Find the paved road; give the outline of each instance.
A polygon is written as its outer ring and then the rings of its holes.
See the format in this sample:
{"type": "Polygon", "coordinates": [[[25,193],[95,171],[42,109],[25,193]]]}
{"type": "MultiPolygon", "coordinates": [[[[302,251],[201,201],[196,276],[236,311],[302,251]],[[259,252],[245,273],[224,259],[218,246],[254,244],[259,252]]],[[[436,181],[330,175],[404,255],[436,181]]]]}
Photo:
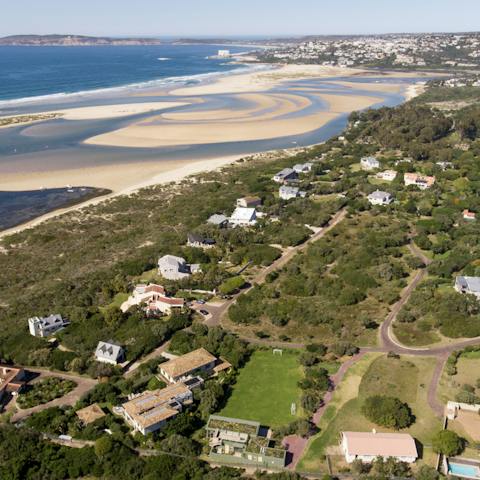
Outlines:
{"type": "Polygon", "coordinates": [[[34,413],[39,412],[51,407],[64,405],[73,406],[77,401],[80,398],[94,387],[98,383],[97,380],[69,373],[52,372],[46,369],[25,367],[27,371],[39,374],[38,378],[54,377],[71,380],[77,383],[77,386],[71,392],[64,396],[47,403],[26,409],[20,410],[13,415],[11,419],[12,422],[16,422],[21,420],[34,413]]]}
{"type": "MultiPolygon", "coordinates": [[[[220,325],[224,316],[232,304],[234,304],[239,295],[247,293],[255,284],[259,285],[265,283],[266,278],[269,274],[282,268],[297,254],[307,248],[310,244],[315,242],[322,238],[329,231],[341,222],[345,217],[347,213],[346,207],[336,213],[330,220],[326,226],[313,234],[302,244],[295,247],[291,247],[285,250],[280,258],[275,261],[269,266],[263,269],[256,275],[252,281],[252,285],[238,294],[220,304],[213,304],[207,303],[206,308],[212,315],[204,323],[208,326],[215,326],[220,325]]],[[[290,344],[285,342],[284,347],[295,348],[290,344]]],[[[253,343],[258,343],[253,339],[247,339],[253,343]]],[[[283,342],[276,342],[277,346],[283,342]]]]}

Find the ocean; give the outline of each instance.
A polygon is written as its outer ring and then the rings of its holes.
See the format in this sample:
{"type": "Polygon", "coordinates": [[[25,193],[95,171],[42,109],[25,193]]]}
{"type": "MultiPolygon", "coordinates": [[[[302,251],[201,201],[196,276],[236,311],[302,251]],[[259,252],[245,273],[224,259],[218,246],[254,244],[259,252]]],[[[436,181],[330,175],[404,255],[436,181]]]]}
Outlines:
{"type": "MultiPolygon", "coordinates": [[[[10,105],[14,101],[53,96],[63,96],[80,92],[94,92],[126,86],[143,86],[157,82],[187,82],[199,76],[231,71],[243,67],[227,59],[217,59],[207,58],[215,55],[221,47],[213,45],[172,45],[166,44],[153,46],[99,46],[77,47],[26,47],[6,46],[0,47],[0,107],[10,105]]],[[[247,47],[227,47],[233,53],[245,52],[247,47]]]]}

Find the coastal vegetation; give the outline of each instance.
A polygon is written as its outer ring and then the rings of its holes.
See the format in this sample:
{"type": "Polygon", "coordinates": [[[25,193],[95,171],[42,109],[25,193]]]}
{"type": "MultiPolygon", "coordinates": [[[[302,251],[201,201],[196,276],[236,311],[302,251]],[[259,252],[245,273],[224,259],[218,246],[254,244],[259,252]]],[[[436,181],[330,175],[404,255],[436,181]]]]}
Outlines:
{"type": "Polygon", "coordinates": [[[47,377],[29,386],[25,392],[20,394],[17,399],[17,405],[21,408],[29,408],[46,403],[57,398],[62,397],[74,389],[76,385],[74,381],[53,377],[47,377]]]}

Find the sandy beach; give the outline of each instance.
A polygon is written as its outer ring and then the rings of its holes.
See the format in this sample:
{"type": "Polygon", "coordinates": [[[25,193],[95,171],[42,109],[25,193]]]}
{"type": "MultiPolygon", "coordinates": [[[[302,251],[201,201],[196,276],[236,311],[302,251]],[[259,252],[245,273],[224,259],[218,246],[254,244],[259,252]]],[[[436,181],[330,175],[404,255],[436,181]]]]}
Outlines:
{"type": "MultiPolygon", "coordinates": [[[[210,83],[175,89],[170,93],[171,101],[123,103],[56,110],[67,120],[87,120],[117,118],[138,114],[148,114],[141,120],[137,120],[121,128],[89,138],[84,142],[91,146],[137,148],[142,149],[199,145],[272,139],[307,133],[322,127],[340,115],[369,107],[382,101],[381,95],[403,93],[410,98],[422,91],[421,83],[406,88],[403,84],[378,82],[378,78],[388,75],[381,72],[375,74],[364,70],[302,65],[287,65],[272,70],[223,76],[210,83]],[[231,98],[236,108],[205,108],[205,103],[214,95],[231,98]],[[288,82],[307,79],[323,79],[342,76],[342,80],[323,81],[317,89],[314,83],[288,85],[288,82]],[[344,78],[358,76],[372,78],[372,82],[349,82],[344,78]],[[187,105],[186,110],[161,112],[167,108],[187,105]],[[325,92],[331,83],[341,88],[337,93],[325,92]],[[372,94],[358,94],[354,90],[360,90],[372,94]],[[204,104],[197,108],[195,104],[204,104]]],[[[180,180],[190,175],[218,168],[248,154],[242,154],[213,156],[200,160],[194,157],[179,160],[167,159],[143,161],[132,153],[132,161],[81,167],[60,167],[34,171],[13,173],[5,172],[0,175],[0,190],[15,191],[78,185],[107,188],[113,191],[111,195],[99,198],[62,210],[58,210],[12,230],[16,231],[67,211],[96,203],[116,195],[128,194],[146,186],[180,180]]],[[[393,72],[392,78],[404,76],[393,72]]],[[[167,92],[163,91],[159,95],[165,96],[167,92]]],[[[137,91],[130,98],[138,96],[137,91]]]]}
{"type": "Polygon", "coordinates": [[[15,174],[0,178],[0,190],[35,190],[41,187],[50,188],[67,185],[74,178],[78,185],[103,185],[108,184],[113,191],[111,194],[86,201],[63,209],[59,209],[38,217],[26,223],[0,232],[0,238],[35,226],[50,218],[53,218],[71,211],[91,206],[120,195],[129,195],[140,189],[155,185],[178,182],[192,175],[215,170],[232,163],[245,155],[234,155],[208,160],[190,160],[170,162],[135,163],[122,165],[120,169],[115,165],[85,169],[71,170],[64,170],[52,172],[36,173],[27,178],[23,175],[15,174]],[[14,184],[19,188],[4,188],[10,186],[14,184]]]}

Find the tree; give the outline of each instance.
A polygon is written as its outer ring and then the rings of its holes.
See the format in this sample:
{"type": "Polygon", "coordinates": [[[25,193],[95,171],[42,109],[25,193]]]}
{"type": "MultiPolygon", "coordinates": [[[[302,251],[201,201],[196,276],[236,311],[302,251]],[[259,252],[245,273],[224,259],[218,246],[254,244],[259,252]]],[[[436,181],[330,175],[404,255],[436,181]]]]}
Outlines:
{"type": "Polygon", "coordinates": [[[464,442],[462,438],[458,436],[455,432],[448,430],[444,430],[437,433],[434,437],[432,442],[433,448],[435,452],[440,453],[447,456],[454,456],[460,454],[464,447],[464,442]]]}
{"type": "Polygon", "coordinates": [[[362,407],[362,413],[371,421],[377,424],[385,427],[399,429],[405,428],[412,424],[414,419],[408,404],[402,402],[397,398],[380,395],[376,395],[374,396],[368,397],[362,407]]]}
{"type": "Polygon", "coordinates": [[[418,471],[416,476],[416,480],[437,480],[441,477],[440,476],[436,469],[427,465],[422,465],[418,471]]]}
{"type": "Polygon", "coordinates": [[[241,276],[235,276],[237,277],[232,277],[226,280],[219,286],[219,290],[221,294],[225,295],[229,295],[233,293],[234,293],[240,289],[245,285],[245,281],[243,277],[241,276]]]}
{"type": "Polygon", "coordinates": [[[113,448],[113,444],[112,440],[110,436],[103,436],[101,437],[95,441],[94,449],[95,453],[98,458],[102,458],[106,456],[112,449],[113,448]]]}

